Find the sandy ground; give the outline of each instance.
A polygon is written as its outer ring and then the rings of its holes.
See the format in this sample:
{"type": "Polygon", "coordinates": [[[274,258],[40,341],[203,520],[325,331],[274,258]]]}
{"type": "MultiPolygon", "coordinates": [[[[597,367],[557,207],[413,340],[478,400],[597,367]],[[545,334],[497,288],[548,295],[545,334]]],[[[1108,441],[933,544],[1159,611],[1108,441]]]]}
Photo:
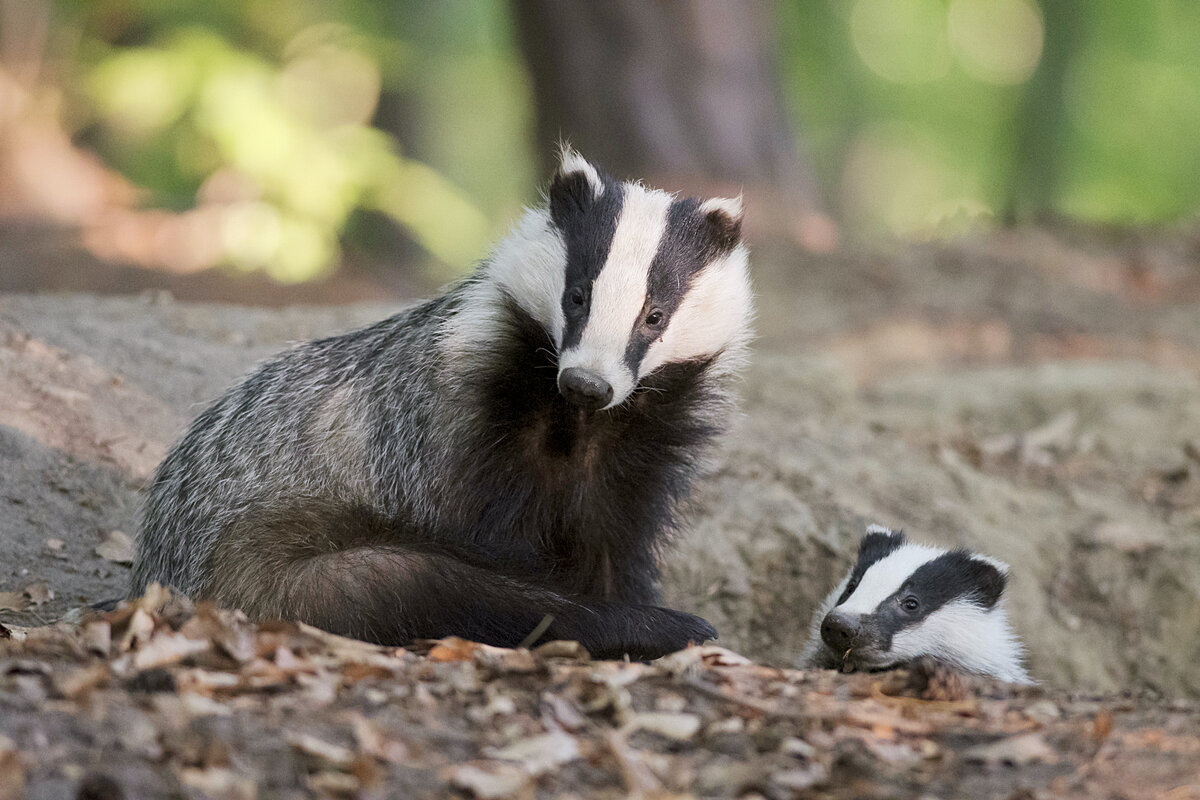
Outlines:
{"type": "MultiPolygon", "coordinates": [[[[744,414],[717,471],[705,481],[695,501],[692,529],[667,559],[668,593],[674,602],[715,622],[724,645],[769,664],[788,665],[800,648],[812,609],[844,568],[865,523],[875,521],[906,529],[913,539],[974,547],[1011,563],[1014,622],[1028,643],[1032,670],[1047,686],[1094,691],[1129,689],[1200,697],[1200,402],[1200,237],[1181,235],[1023,231],[936,245],[909,245],[815,257],[781,246],[756,249],[760,340],[744,388],[744,414]]],[[[257,309],[176,302],[162,294],[118,298],[68,294],[0,296],[0,607],[0,622],[27,624],[54,619],[70,607],[122,594],[128,571],[116,532],[135,533],[139,488],[184,423],[249,366],[287,343],[363,324],[390,312],[394,304],[257,309]]]]}

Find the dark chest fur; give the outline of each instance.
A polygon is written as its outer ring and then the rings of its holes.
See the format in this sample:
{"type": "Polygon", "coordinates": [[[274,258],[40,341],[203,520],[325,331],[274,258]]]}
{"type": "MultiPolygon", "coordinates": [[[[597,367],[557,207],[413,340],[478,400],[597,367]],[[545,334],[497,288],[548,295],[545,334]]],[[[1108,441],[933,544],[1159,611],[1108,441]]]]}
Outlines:
{"type": "Polygon", "coordinates": [[[510,308],[512,331],[480,389],[481,407],[474,445],[464,457],[470,477],[463,485],[467,539],[492,557],[500,552],[519,569],[589,594],[614,597],[629,594],[627,583],[655,579],[654,548],[678,523],[679,505],[688,492],[703,454],[725,421],[723,397],[711,374],[712,358],[668,365],[650,375],[623,405],[607,411],[585,413],[567,403],[559,393],[553,343],[540,325],[515,306],[510,308]]]}

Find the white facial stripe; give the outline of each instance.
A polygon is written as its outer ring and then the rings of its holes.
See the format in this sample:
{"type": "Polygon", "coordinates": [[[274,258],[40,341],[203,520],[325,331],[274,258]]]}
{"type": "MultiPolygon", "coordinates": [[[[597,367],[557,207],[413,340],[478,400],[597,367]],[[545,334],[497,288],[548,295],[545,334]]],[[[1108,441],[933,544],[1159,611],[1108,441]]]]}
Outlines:
{"type": "Polygon", "coordinates": [[[532,316],[547,327],[557,347],[561,344],[565,323],[562,307],[562,296],[565,289],[565,276],[563,266],[566,260],[566,249],[561,237],[554,232],[548,211],[544,209],[528,210],[508,237],[500,242],[493,254],[488,270],[498,284],[532,316]]]}
{"type": "Polygon", "coordinates": [[[639,376],[645,376],[664,364],[712,354],[732,343],[748,338],[752,311],[752,293],[748,276],[748,255],[744,247],[739,246],[725,257],[708,265],[693,281],[681,304],[672,316],[663,335],[651,344],[640,366],[639,376]]]}
{"type": "Polygon", "coordinates": [[[664,234],[672,197],[665,193],[627,183],[621,212],[606,261],[592,287],[589,314],[578,345],[560,354],[560,369],[579,367],[595,372],[611,384],[614,392],[609,408],[624,401],[635,386],[637,376],[631,374],[625,362],[625,354],[633,327],[644,307],[649,270],[664,234]]]}
{"type": "Polygon", "coordinates": [[[870,566],[862,576],[858,587],[845,603],[837,607],[841,610],[850,613],[867,614],[871,613],[886,599],[896,592],[904,582],[918,567],[935,559],[946,552],[941,549],[922,545],[905,544],[870,566]]]}

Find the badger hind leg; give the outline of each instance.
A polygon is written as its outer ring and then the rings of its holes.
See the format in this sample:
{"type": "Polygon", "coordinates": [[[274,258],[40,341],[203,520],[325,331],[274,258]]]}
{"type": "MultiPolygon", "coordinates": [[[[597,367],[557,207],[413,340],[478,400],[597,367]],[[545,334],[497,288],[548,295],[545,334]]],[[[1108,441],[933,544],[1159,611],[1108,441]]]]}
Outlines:
{"type": "Polygon", "coordinates": [[[570,596],[473,561],[463,554],[422,541],[409,541],[369,510],[317,502],[306,502],[244,516],[225,536],[210,558],[203,596],[247,612],[251,617],[299,620],[335,633],[387,645],[404,645],[415,639],[455,636],[509,648],[524,642],[550,617],[538,641],[569,639],[580,641],[594,657],[653,658],[717,636],[712,627],[699,617],[665,608],[570,596]]]}

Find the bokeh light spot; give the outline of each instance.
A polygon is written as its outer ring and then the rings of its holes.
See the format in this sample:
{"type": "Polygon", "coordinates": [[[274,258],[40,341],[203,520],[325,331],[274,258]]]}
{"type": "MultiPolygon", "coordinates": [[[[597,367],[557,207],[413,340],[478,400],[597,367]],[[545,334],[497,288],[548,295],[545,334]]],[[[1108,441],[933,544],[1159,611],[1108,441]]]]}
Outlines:
{"type": "Polygon", "coordinates": [[[948,14],[948,31],[950,44],[958,61],[971,76],[986,82],[999,85],[1019,84],[1027,80],[1035,70],[1042,52],[1044,33],[1041,13],[1027,0],[952,0],[948,14]]]}
{"type": "Polygon", "coordinates": [[[99,109],[118,130],[135,137],[147,136],[163,129],[176,120],[186,109],[195,79],[194,70],[186,55],[174,51],[151,48],[141,48],[120,52],[103,61],[89,76],[89,90],[99,109]]]}
{"type": "Polygon", "coordinates": [[[302,32],[287,50],[294,53],[279,77],[281,99],[290,110],[317,125],[324,127],[349,124],[368,124],[374,112],[381,90],[381,76],[377,64],[367,55],[342,43],[353,44],[353,38],[341,26],[319,25],[302,32]]]}
{"type": "Polygon", "coordinates": [[[946,32],[946,10],[941,0],[857,0],[851,15],[851,34],[856,51],[865,64],[880,77],[893,82],[910,84],[934,81],[947,75],[952,59],[946,32]]]}
{"type": "Polygon", "coordinates": [[[864,229],[884,229],[891,233],[904,236],[923,236],[933,234],[948,227],[959,228],[977,218],[991,216],[992,210],[983,199],[980,189],[949,164],[946,156],[925,129],[898,120],[868,126],[854,141],[850,149],[842,183],[842,199],[847,216],[864,229]]]}

